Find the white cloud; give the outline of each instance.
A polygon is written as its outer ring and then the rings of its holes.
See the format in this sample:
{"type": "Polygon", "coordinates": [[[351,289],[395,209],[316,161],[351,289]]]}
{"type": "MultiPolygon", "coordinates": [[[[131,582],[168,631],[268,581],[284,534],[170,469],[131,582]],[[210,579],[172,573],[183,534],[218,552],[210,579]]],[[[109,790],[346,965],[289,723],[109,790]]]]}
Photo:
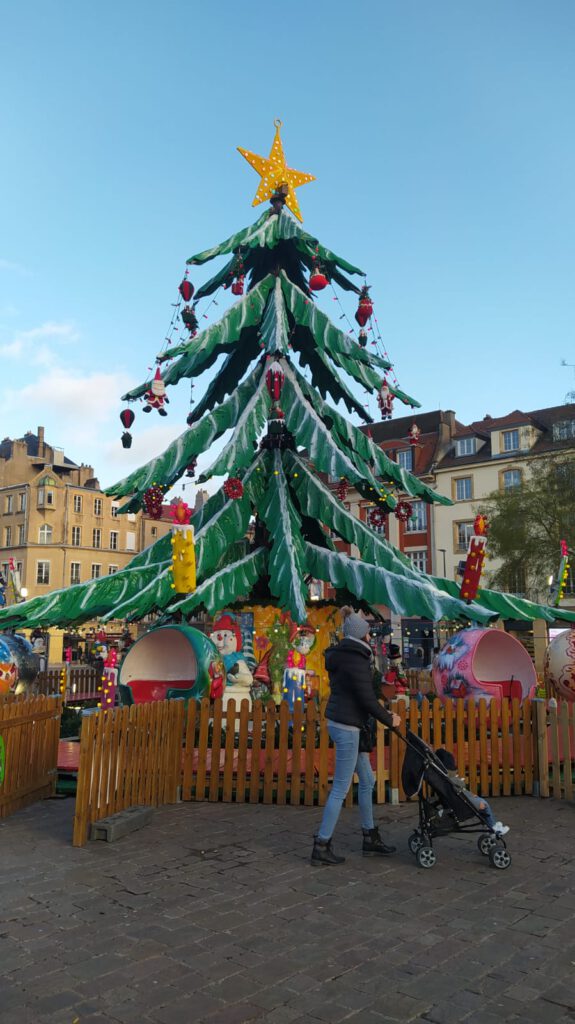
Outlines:
{"type": "Polygon", "coordinates": [[[0,355],[9,358],[17,358],[22,354],[24,347],[24,343],[21,338],[17,338],[10,342],[0,346],[0,355]]]}
{"type": "Polygon", "coordinates": [[[0,355],[9,358],[27,357],[43,366],[54,362],[57,357],[55,352],[44,345],[37,345],[44,339],[53,339],[59,344],[71,344],[79,340],[80,336],[77,328],[73,323],[49,321],[36,327],[14,333],[11,340],[0,346],[0,355]]]}
{"type": "Polygon", "coordinates": [[[32,382],[19,389],[13,388],[7,391],[2,400],[5,414],[20,413],[22,409],[33,409],[35,418],[39,422],[52,420],[56,412],[61,436],[73,439],[74,444],[80,446],[87,438],[93,443],[95,439],[94,428],[106,423],[117,409],[119,404],[119,395],[130,385],[126,374],[95,372],[84,375],[78,370],[53,367],[38,380],[32,382]]]}

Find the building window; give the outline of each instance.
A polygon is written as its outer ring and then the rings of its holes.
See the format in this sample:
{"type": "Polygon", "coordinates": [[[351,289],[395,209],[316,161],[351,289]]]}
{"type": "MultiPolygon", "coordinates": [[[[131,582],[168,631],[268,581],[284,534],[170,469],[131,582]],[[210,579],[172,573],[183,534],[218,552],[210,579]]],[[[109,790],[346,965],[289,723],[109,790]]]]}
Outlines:
{"type": "Polygon", "coordinates": [[[503,486],[505,491],[519,488],[521,485],[521,470],[517,469],[508,470],[503,472],[503,486]]]}
{"type": "Polygon", "coordinates": [[[126,551],[136,551],[136,533],[129,531],[126,534],[126,551]]]}
{"type": "Polygon", "coordinates": [[[405,552],[409,558],[414,568],[419,571],[425,573],[427,572],[427,552],[426,548],[421,550],[407,551],[405,552]]]}
{"type": "Polygon", "coordinates": [[[552,435],[554,441],[566,440],[575,438],[575,419],[559,421],[553,424],[552,435]]]}
{"type": "Polygon", "coordinates": [[[475,454],[476,448],[476,439],[473,437],[466,437],[456,441],[456,457],[471,455],[475,454]]]}
{"type": "Polygon", "coordinates": [[[72,546],[81,546],[81,527],[73,526],[72,529],[72,536],[71,540],[72,546]]]}
{"type": "Polygon", "coordinates": [[[13,512],[13,495],[7,495],[5,503],[5,513],[8,514],[13,512]]]}
{"type": "Polygon", "coordinates": [[[408,471],[413,471],[413,450],[410,448],[403,450],[397,452],[397,459],[398,465],[402,468],[408,471]]]}
{"type": "Polygon", "coordinates": [[[22,512],[26,510],[26,499],[27,497],[26,492],[20,492],[18,498],[19,496],[19,511],[22,512]]]}
{"type": "Polygon", "coordinates": [[[70,584],[72,585],[80,583],[80,574],[81,564],[78,562],[70,562],[70,584]]]}
{"type": "Polygon", "coordinates": [[[94,516],[102,516],[102,498],[94,498],[94,516]]]}
{"type": "Polygon", "coordinates": [[[407,522],[405,528],[406,532],[410,533],[415,532],[424,532],[427,528],[427,504],[421,501],[415,501],[412,503],[413,509],[413,515],[407,522]]]}
{"type": "Polygon", "coordinates": [[[26,529],[24,524],[20,524],[18,528],[18,543],[20,547],[25,544],[26,533],[26,529]]]}
{"type": "Polygon", "coordinates": [[[110,564],[108,568],[108,575],[112,575],[117,573],[118,571],[118,565],[116,565],[110,564]]]}
{"type": "Polygon", "coordinates": [[[472,489],[472,477],[461,478],[455,480],[455,496],[457,501],[471,500],[473,496],[472,489]]]}
{"type": "Polygon", "coordinates": [[[118,550],[119,544],[119,533],[116,531],[110,531],[110,550],[118,550]]]}
{"type": "Polygon", "coordinates": [[[112,503],[111,506],[111,516],[114,518],[118,517],[119,504],[112,503]]]}
{"type": "Polygon", "coordinates": [[[507,581],[506,591],[520,597],[525,597],[527,589],[525,573],[523,569],[517,569],[509,574],[507,581]]]}
{"type": "Polygon", "coordinates": [[[74,513],[82,513],[82,495],[74,495],[73,500],[73,509],[74,513]]]}
{"type": "Polygon", "coordinates": [[[101,574],[101,564],[97,564],[93,563],[91,566],[91,578],[96,579],[100,578],[101,574]]]}
{"type": "Polygon", "coordinates": [[[5,529],[5,547],[10,548],[12,539],[12,527],[8,525],[5,529]]]}
{"type": "Polygon", "coordinates": [[[44,523],[39,529],[38,540],[39,544],[47,544],[52,543],[52,539],[53,533],[52,527],[44,523]]]}
{"type": "Polygon", "coordinates": [[[153,537],[157,537],[157,527],[151,527],[151,536],[153,537]]]}
{"type": "Polygon", "coordinates": [[[93,528],[93,542],[92,546],[95,548],[101,548],[101,535],[102,531],[98,528],[93,528]]]}
{"type": "Polygon", "coordinates": [[[48,490],[43,487],[38,487],[38,496],[37,503],[39,507],[48,506],[54,506],[54,493],[52,490],[48,490]]]}
{"type": "Polygon", "coordinates": [[[515,451],[519,450],[519,432],[518,428],[513,430],[505,431],[502,432],[503,440],[503,450],[506,452],[515,451]]]}
{"type": "Polygon", "coordinates": [[[37,561],[37,575],[36,580],[37,584],[50,584],[50,561],[37,561]]]}
{"type": "Polygon", "coordinates": [[[464,522],[456,524],[457,530],[457,552],[467,552],[470,540],[474,533],[474,526],[473,522],[464,522]]]}

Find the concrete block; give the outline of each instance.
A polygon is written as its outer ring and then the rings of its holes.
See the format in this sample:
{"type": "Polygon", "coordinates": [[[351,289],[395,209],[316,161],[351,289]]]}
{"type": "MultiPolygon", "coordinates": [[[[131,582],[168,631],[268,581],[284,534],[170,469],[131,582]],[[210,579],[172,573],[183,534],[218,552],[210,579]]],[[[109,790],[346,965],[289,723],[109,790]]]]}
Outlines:
{"type": "Polygon", "coordinates": [[[151,822],[153,814],[153,808],[144,806],[134,806],[91,824],[90,835],[90,840],[103,840],[107,842],[113,842],[134,831],[138,830],[151,822]]]}

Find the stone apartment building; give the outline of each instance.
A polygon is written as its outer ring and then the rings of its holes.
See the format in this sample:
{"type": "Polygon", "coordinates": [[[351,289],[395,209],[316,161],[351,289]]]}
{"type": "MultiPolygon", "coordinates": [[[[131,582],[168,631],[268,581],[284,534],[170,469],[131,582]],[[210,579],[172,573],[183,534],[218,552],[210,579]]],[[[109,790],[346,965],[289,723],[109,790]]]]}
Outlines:
{"type": "MultiPolygon", "coordinates": [[[[502,417],[494,418],[489,415],[468,425],[456,423],[449,449],[435,467],[434,478],[438,492],[451,498],[454,504],[435,511],[435,549],[445,562],[440,564],[441,574],[456,580],[459,562],[465,558],[478,504],[492,492],[516,488],[528,477],[534,466],[551,457],[563,455],[575,458],[575,404],[564,405],[528,412],[516,410],[502,417]]],[[[546,600],[546,579],[539,593],[523,595],[536,600],[546,600]]],[[[566,597],[573,598],[573,580],[572,576],[566,597]]],[[[523,593],[524,584],[517,580],[517,593],[523,593]]]]}
{"type": "Polygon", "coordinates": [[[48,445],[41,425],[35,434],[31,432],[18,439],[5,438],[0,444],[0,569],[8,583],[6,597],[9,604],[16,599],[8,571],[11,559],[17,570],[22,596],[34,597],[84,581],[112,574],[125,567],[133,556],[170,530],[170,523],[164,520],[154,521],[140,513],[117,516],[119,505],[104,494],[91,466],[76,463],[66,456],[64,450],[48,445]]]}
{"type": "MultiPolygon", "coordinates": [[[[390,514],[381,529],[386,538],[408,556],[420,571],[457,580],[459,563],[465,559],[474,519],[481,501],[495,491],[518,486],[537,460],[563,454],[575,457],[575,403],[525,413],[519,410],[498,418],[487,417],[467,425],[458,421],[454,412],[440,410],[422,414],[417,413],[361,428],[395,461],[454,502],[452,506],[432,505],[413,499],[414,517],[404,525],[390,514]],[[410,444],[409,431],[415,421],[421,432],[417,446],[410,444]]],[[[398,617],[387,611],[394,641],[401,640],[404,657],[413,667],[427,664],[434,644],[443,639],[446,629],[436,633],[425,620],[398,617]]],[[[362,521],[367,521],[372,505],[350,487],[345,503],[362,521]]],[[[572,570],[564,605],[575,604],[575,588],[572,570]]],[[[337,540],[338,548],[356,556],[360,553],[353,547],[337,540]]],[[[323,596],[329,598],[332,589],[324,585],[323,596]]],[[[545,600],[545,580],[542,594],[528,596],[545,600]]],[[[334,489],[338,481],[329,480],[334,489]]]]}

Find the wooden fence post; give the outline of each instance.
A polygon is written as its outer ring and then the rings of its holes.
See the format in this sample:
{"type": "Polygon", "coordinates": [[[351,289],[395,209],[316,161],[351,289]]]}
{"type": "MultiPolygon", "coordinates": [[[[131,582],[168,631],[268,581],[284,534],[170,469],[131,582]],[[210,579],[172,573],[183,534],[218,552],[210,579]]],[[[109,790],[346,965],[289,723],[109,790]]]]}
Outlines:
{"type": "Polygon", "coordinates": [[[533,699],[532,704],[532,710],[534,718],[532,730],[533,740],[533,749],[535,757],[533,791],[534,795],[544,798],[549,796],[548,744],[547,739],[547,721],[546,702],[541,699],[533,699]]]}

